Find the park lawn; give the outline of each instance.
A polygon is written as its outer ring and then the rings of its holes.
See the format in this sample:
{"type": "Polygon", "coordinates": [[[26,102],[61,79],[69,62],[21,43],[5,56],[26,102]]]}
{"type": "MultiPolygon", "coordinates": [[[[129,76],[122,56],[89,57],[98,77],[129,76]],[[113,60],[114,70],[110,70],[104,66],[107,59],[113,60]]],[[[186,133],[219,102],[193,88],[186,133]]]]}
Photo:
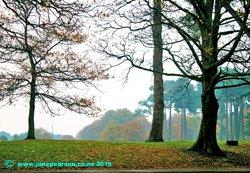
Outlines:
{"type": "Polygon", "coordinates": [[[240,142],[239,146],[226,146],[224,141],[219,142],[221,148],[225,151],[227,155],[225,158],[219,157],[206,156],[193,152],[187,150],[193,143],[193,141],[175,141],[159,143],[152,142],[148,143],[142,142],[137,143],[127,142],[108,142],[86,141],[70,141],[48,140],[24,140],[22,141],[0,141],[0,169],[6,169],[3,163],[7,160],[11,160],[15,163],[20,162],[95,162],[99,161],[112,162],[112,167],[90,167],[86,168],[74,167],[52,168],[21,168],[16,166],[7,169],[22,170],[65,169],[156,169],[189,168],[214,168],[212,169],[221,168],[250,168],[250,142],[242,141],[240,142]]]}

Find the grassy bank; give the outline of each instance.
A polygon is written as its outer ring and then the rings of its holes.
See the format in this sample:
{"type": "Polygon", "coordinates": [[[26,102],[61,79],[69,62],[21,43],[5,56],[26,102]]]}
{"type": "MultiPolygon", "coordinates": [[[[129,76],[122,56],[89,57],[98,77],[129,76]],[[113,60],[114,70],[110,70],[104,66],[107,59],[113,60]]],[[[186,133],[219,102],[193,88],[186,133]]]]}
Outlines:
{"type": "MultiPolygon", "coordinates": [[[[161,143],[138,143],[116,142],[105,142],[83,141],[63,141],[41,140],[37,140],[33,141],[0,141],[0,163],[2,163],[0,169],[6,169],[4,163],[7,160],[12,160],[15,165],[11,168],[7,169],[28,169],[32,170],[43,169],[49,169],[47,168],[21,168],[16,166],[16,163],[21,162],[97,162],[99,161],[112,162],[112,167],[90,167],[86,168],[74,167],[64,167],[63,169],[143,169],[182,168],[250,168],[250,142],[240,142],[239,147],[227,146],[226,147],[225,142],[220,142],[221,148],[227,153],[227,157],[223,158],[219,157],[204,156],[187,150],[193,143],[193,141],[177,142],[174,141],[161,143]]],[[[61,169],[63,168],[52,168],[55,169],[61,169]]]]}

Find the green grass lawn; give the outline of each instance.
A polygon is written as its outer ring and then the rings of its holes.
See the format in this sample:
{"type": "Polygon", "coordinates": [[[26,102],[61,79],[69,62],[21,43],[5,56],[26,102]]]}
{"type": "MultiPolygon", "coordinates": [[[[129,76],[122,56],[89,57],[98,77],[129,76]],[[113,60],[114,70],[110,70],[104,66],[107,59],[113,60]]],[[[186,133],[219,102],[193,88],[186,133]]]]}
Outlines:
{"type": "MultiPolygon", "coordinates": [[[[0,141],[0,162],[1,164],[0,169],[6,169],[4,165],[5,160],[11,160],[15,163],[22,162],[96,162],[101,161],[108,162],[112,162],[112,167],[92,167],[84,168],[76,167],[52,168],[55,169],[155,169],[182,168],[250,168],[249,164],[250,160],[250,142],[240,142],[240,146],[226,146],[224,141],[220,142],[220,146],[227,154],[226,158],[218,157],[205,156],[187,150],[193,143],[193,141],[181,141],[175,142],[175,141],[159,143],[148,143],[108,142],[82,141],[63,141],[41,140],[26,140],[22,141],[0,141]]],[[[22,170],[28,169],[33,170],[48,169],[50,168],[21,168],[14,165],[13,167],[8,169],[22,170]]]]}

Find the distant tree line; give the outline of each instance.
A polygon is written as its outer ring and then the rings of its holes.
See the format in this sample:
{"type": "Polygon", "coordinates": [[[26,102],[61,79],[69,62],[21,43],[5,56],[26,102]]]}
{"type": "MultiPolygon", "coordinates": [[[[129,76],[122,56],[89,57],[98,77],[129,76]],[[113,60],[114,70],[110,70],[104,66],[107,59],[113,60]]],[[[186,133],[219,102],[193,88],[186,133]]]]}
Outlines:
{"type": "Polygon", "coordinates": [[[83,128],[77,135],[77,139],[88,140],[95,140],[116,141],[144,141],[147,137],[149,131],[150,125],[146,118],[145,117],[138,114],[132,112],[127,109],[120,109],[116,110],[110,110],[105,113],[102,117],[102,118],[83,128]]]}
{"type": "MultiPolygon", "coordinates": [[[[53,134],[53,138],[52,135],[52,133],[47,130],[43,128],[39,128],[35,129],[35,134],[38,140],[39,139],[46,139],[63,140],[75,140],[75,138],[71,135],[65,135],[57,134],[53,134]]],[[[6,132],[2,131],[1,133],[0,131],[0,140],[22,140],[26,138],[27,134],[27,132],[22,133],[18,134],[14,134],[13,136],[6,132]]]]}

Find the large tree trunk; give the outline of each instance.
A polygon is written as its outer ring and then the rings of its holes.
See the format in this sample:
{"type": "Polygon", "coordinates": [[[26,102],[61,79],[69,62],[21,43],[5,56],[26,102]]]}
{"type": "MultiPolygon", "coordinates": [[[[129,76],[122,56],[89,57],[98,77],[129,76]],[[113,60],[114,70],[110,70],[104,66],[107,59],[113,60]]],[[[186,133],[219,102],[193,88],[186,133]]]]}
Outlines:
{"type": "Polygon", "coordinates": [[[202,62],[202,75],[201,79],[202,85],[202,94],[201,98],[202,106],[202,119],[199,133],[196,143],[191,147],[191,151],[192,150],[211,155],[224,156],[224,154],[219,147],[217,142],[216,135],[217,115],[219,106],[218,101],[215,95],[215,87],[218,82],[220,75],[217,70],[218,66],[214,66],[213,64],[218,61],[218,44],[219,36],[218,38],[219,29],[219,25],[216,25],[220,22],[221,16],[221,11],[222,7],[220,1],[207,1],[203,3],[207,11],[199,11],[202,15],[206,16],[206,20],[203,20],[204,23],[200,23],[199,26],[201,32],[202,48],[201,55],[202,59],[201,64],[202,62]],[[215,15],[213,17],[213,11],[215,11],[215,15]]]}
{"type": "Polygon", "coordinates": [[[162,9],[161,8],[161,0],[154,0],[153,21],[154,25],[153,23],[152,29],[154,46],[153,63],[153,68],[155,72],[154,73],[154,100],[153,113],[153,117],[152,124],[149,136],[150,137],[146,140],[149,142],[163,141],[163,136],[162,138],[163,130],[164,108],[164,101],[163,94],[164,90],[163,85],[163,80],[162,76],[163,68],[162,58],[163,52],[162,47],[163,43],[161,33],[162,35],[161,15],[160,13],[162,9]]]}
{"type": "Polygon", "coordinates": [[[217,142],[216,135],[216,128],[218,107],[218,102],[215,95],[214,88],[210,83],[212,83],[209,81],[203,81],[202,84],[202,94],[201,98],[202,102],[202,120],[199,133],[198,138],[194,145],[191,148],[191,150],[211,155],[224,156],[224,154],[219,147],[217,142]]]}

